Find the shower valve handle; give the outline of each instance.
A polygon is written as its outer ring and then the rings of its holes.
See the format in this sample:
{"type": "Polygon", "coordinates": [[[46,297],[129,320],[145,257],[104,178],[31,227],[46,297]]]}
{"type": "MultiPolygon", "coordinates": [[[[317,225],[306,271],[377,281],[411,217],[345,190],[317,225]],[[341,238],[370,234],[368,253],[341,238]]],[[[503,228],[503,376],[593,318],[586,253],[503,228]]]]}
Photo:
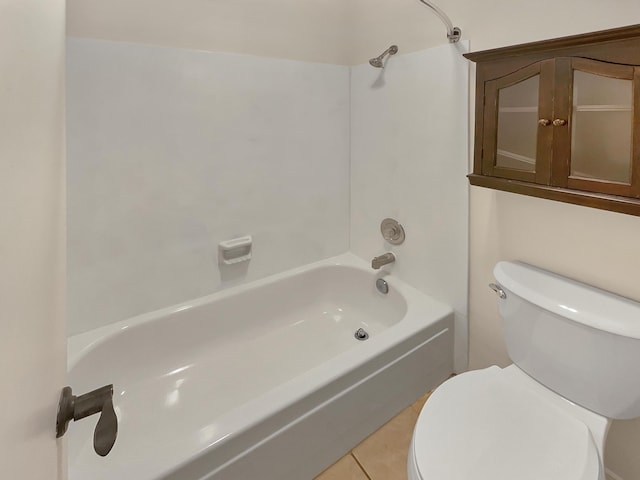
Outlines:
{"type": "Polygon", "coordinates": [[[61,394],[56,421],[56,438],[62,437],[66,433],[70,420],[77,421],[100,412],[99,419],[94,432],[94,449],[98,455],[105,456],[110,452],[116,440],[118,428],[118,420],[113,405],[113,385],[107,385],[86,394],[78,396],[73,395],[71,387],[64,387],[61,394]]]}

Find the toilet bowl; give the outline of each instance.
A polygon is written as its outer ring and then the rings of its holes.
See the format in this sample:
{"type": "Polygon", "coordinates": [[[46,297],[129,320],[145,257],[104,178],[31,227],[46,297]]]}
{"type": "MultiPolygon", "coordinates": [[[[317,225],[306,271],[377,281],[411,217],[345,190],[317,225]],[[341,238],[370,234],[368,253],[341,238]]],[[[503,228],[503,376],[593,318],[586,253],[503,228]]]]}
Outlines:
{"type": "Polygon", "coordinates": [[[408,479],[416,480],[604,480],[603,453],[611,418],[631,418],[640,416],[640,388],[627,380],[640,374],[640,304],[525,264],[500,262],[493,271],[498,283],[491,286],[500,296],[500,312],[504,325],[506,345],[514,364],[504,368],[495,366],[458,375],[436,389],[424,406],[416,424],[408,457],[408,479]]]}
{"type": "Polygon", "coordinates": [[[601,449],[609,422],[606,418],[582,408],[565,400],[542,387],[513,365],[503,369],[496,367],[466,373],[453,378],[436,390],[425,405],[417,421],[409,454],[409,480],[445,479],[450,480],[599,480],[604,479],[601,458],[601,449]]]}

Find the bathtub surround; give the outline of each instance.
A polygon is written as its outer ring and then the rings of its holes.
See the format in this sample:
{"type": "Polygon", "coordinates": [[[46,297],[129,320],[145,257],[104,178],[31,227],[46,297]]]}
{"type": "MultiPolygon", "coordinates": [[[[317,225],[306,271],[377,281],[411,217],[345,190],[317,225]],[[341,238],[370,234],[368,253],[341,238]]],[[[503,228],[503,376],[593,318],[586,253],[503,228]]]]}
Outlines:
{"type": "Polygon", "coordinates": [[[351,67],[175,49],[115,42],[69,38],[68,43],[68,86],[69,334],[76,334],[350,250],[369,262],[388,249],[380,234],[380,220],[396,216],[408,231],[407,242],[392,249],[400,258],[395,265],[383,267],[427,294],[453,306],[456,317],[456,371],[466,368],[466,224],[465,143],[458,138],[466,113],[467,64],[459,53],[467,48],[463,42],[408,55],[396,54],[383,71],[367,64],[351,67]],[[228,266],[218,260],[218,243],[245,234],[253,235],[252,260],[228,266]]]}
{"type": "Polygon", "coordinates": [[[390,57],[384,70],[375,69],[366,63],[352,68],[351,84],[351,251],[368,260],[387,251],[395,252],[397,258],[393,265],[385,268],[420,290],[445,302],[454,308],[456,319],[456,371],[465,371],[467,364],[467,294],[468,188],[466,179],[468,151],[465,139],[467,135],[468,98],[467,93],[469,63],[460,55],[468,50],[468,41],[452,45],[442,45],[424,51],[390,57]],[[388,216],[398,220],[406,229],[406,240],[402,245],[394,246],[384,241],[380,233],[380,221],[388,216]]]}
{"type": "Polygon", "coordinates": [[[219,289],[243,281],[248,281],[345,252],[349,244],[349,69],[343,66],[156,47],[105,41],[68,38],[68,202],[69,334],[74,334],[214,292],[219,289]],[[253,258],[242,265],[220,265],[217,259],[219,242],[247,234],[253,235],[253,258]]]}

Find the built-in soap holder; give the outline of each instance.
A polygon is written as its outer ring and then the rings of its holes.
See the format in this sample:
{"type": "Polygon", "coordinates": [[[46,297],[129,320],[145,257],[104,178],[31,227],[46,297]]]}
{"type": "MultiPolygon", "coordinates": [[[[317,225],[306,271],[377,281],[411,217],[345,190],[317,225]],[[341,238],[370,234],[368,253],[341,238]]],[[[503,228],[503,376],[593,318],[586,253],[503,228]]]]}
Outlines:
{"type": "Polygon", "coordinates": [[[248,235],[241,237],[235,238],[220,242],[218,246],[218,256],[220,264],[231,265],[243,262],[250,261],[252,254],[252,237],[248,235]]]}

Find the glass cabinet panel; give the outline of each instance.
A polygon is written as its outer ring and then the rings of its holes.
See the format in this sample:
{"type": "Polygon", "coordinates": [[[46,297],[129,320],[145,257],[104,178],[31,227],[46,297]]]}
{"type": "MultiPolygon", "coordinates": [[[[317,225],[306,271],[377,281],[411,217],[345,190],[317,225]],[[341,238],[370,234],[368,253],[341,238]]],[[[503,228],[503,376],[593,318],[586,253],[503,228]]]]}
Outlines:
{"type": "Polygon", "coordinates": [[[538,124],[538,103],[540,75],[536,75],[525,80],[510,86],[498,90],[498,112],[497,141],[495,163],[496,167],[532,172],[535,172],[538,124]]]}
{"type": "Polygon", "coordinates": [[[631,183],[632,164],[633,98],[631,80],[615,78],[575,70],[573,82],[573,106],[571,132],[571,177],[619,182],[627,184],[631,183]]]}

